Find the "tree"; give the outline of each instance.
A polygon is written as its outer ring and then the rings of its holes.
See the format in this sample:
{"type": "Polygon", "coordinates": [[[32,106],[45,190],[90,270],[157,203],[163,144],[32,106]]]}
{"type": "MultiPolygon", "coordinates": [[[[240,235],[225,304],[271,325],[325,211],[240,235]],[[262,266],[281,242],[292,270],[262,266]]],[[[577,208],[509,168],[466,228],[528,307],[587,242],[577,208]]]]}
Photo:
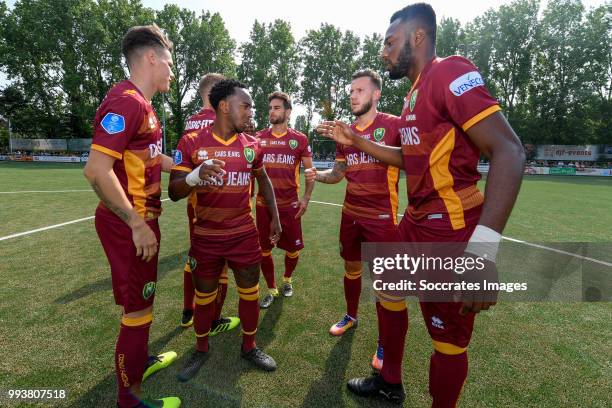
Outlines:
{"type": "Polygon", "coordinates": [[[490,12],[489,17],[493,20],[489,23],[496,28],[497,35],[493,36],[491,40],[491,51],[489,61],[487,83],[498,99],[509,120],[519,134],[528,134],[530,130],[528,115],[525,106],[528,93],[528,85],[532,77],[533,55],[538,37],[538,26],[537,15],[539,7],[539,2],[535,0],[517,0],[507,5],[503,5],[496,11],[490,12]],[[516,105],[521,105],[518,111],[516,105]]]}
{"type": "Polygon", "coordinates": [[[444,57],[462,53],[463,52],[465,37],[459,20],[451,18],[443,17],[440,22],[437,28],[437,38],[436,45],[437,55],[444,57]]]}
{"type": "Polygon", "coordinates": [[[584,126],[584,107],[582,103],[589,94],[589,89],[585,85],[585,70],[589,57],[585,52],[585,32],[582,20],[584,8],[579,0],[552,0],[548,4],[540,24],[541,30],[536,53],[536,62],[530,88],[530,109],[534,115],[530,125],[536,132],[531,134],[528,141],[540,144],[545,143],[571,144],[584,143],[589,140],[589,128],[584,126]]]}
{"type": "Polygon", "coordinates": [[[587,14],[585,24],[585,51],[589,58],[585,70],[585,84],[590,91],[590,96],[585,103],[587,114],[584,124],[592,128],[592,141],[595,143],[608,144],[612,143],[610,135],[610,118],[612,118],[612,6],[608,4],[593,9],[587,14]]]}
{"type": "Polygon", "coordinates": [[[271,24],[260,23],[256,20],[252,28],[249,41],[241,45],[240,50],[242,58],[238,70],[238,78],[248,86],[251,91],[255,107],[255,115],[254,120],[259,128],[265,127],[268,122],[268,102],[267,97],[272,91],[279,90],[292,95],[297,93],[300,64],[297,47],[289,23],[282,20],[276,20],[271,24]]]}
{"type": "Polygon", "coordinates": [[[16,2],[12,12],[1,12],[0,26],[3,48],[0,63],[8,78],[22,93],[33,111],[38,112],[26,136],[65,137],[83,137],[91,134],[91,123],[96,108],[112,83],[125,76],[121,60],[120,46],[122,37],[128,27],[150,20],[151,12],[136,1],[119,0],[94,2],[90,0],[60,0],[53,2],[42,0],[24,0],[16,2]]]}
{"type": "Polygon", "coordinates": [[[348,99],[348,87],[350,83],[352,74],[355,70],[359,54],[359,38],[350,31],[342,32],[333,25],[322,24],[318,30],[309,30],[300,43],[300,51],[304,67],[302,75],[300,100],[307,106],[309,113],[315,112],[326,119],[345,119],[349,117],[350,111],[350,105],[348,99]]]}
{"type": "Polygon", "coordinates": [[[204,73],[217,72],[231,76],[235,71],[233,56],[235,42],[231,39],[221,16],[217,13],[213,14],[203,11],[198,18],[193,11],[170,4],[164,6],[164,9],[157,14],[156,21],[159,26],[164,29],[174,46],[172,51],[174,80],[171,84],[167,99],[171,114],[166,126],[168,138],[167,145],[174,147],[183,131],[186,118],[190,112],[195,111],[199,100],[196,90],[200,78],[204,73]],[[192,99],[188,99],[189,95],[193,95],[192,99]]]}

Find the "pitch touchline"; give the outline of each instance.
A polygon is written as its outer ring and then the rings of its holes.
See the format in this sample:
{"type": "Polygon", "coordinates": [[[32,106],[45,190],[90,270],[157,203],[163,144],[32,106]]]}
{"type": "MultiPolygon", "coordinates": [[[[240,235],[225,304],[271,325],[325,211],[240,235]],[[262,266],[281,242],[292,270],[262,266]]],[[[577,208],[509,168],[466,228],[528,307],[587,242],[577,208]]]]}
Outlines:
{"type": "Polygon", "coordinates": [[[89,189],[85,189],[81,190],[40,190],[18,191],[0,191],[0,194],[11,194],[30,193],[60,193],[81,192],[90,192],[93,190],[89,189]]]}
{"type": "MultiPolygon", "coordinates": [[[[36,233],[65,226],[68,225],[77,223],[88,220],[92,219],[96,216],[90,216],[88,217],[82,218],[62,223],[36,229],[19,233],[8,235],[9,236],[0,237],[0,241],[6,240],[36,233]]],[[[160,200],[163,202],[169,200],[169,198],[160,200]]]]}
{"type": "MultiPolygon", "coordinates": [[[[529,246],[554,252],[574,257],[580,259],[599,264],[610,267],[612,267],[612,263],[607,262],[561,250],[512,238],[503,236],[502,238],[509,241],[523,244],[529,246]]],[[[61,227],[68,225],[73,224],[92,219],[95,217],[93,216],[82,218],[62,223],[27,231],[6,236],[0,237],[0,241],[2,241],[14,238],[61,227]]],[[[319,204],[343,207],[339,204],[312,200],[310,202],[319,204]]],[[[164,202],[170,200],[167,198],[160,201],[164,202]]]]}
{"type": "MultiPolygon", "coordinates": [[[[612,263],[607,262],[596,259],[595,258],[587,257],[577,254],[538,244],[531,243],[526,241],[515,239],[510,237],[502,236],[503,239],[509,241],[522,244],[524,245],[546,250],[557,253],[570,256],[587,261],[599,264],[610,267],[612,267],[612,263]]],[[[341,204],[331,203],[311,200],[310,202],[327,205],[343,207],[341,204]]],[[[399,217],[402,217],[403,215],[399,213],[399,217]]]]}

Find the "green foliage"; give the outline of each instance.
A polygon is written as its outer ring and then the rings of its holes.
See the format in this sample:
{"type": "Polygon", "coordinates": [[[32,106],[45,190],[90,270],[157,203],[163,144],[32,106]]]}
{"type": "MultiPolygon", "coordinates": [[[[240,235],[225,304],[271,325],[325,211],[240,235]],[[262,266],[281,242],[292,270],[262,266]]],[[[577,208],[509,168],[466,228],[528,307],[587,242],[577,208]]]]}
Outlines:
{"type": "MultiPolygon", "coordinates": [[[[155,22],[165,30],[174,44],[175,79],[166,98],[166,132],[168,148],[173,148],[184,127],[185,118],[197,110],[201,101],[196,89],[199,78],[205,73],[218,72],[239,78],[249,86],[255,103],[255,120],[259,128],[267,126],[267,95],[274,90],[281,90],[293,96],[294,102],[305,106],[306,112],[296,123],[310,135],[315,119],[351,119],[348,92],[352,74],[356,69],[371,68],[383,75],[384,83],[379,110],[399,115],[410,84],[408,80],[390,81],[379,58],[382,36],[375,33],[362,39],[329,23],[309,31],[299,42],[294,38],[289,23],[280,19],[268,24],[255,21],[248,41],[236,48],[221,16],[204,10],[199,13],[170,4],[158,11],[144,7],[140,0],[18,0],[10,10],[5,1],[0,1],[0,68],[8,77],[9,85],[0,91],[0,115],[11,118],[13,129],[23,137],[87,137],[91,135],[91,122],[96,109],[110,87],[128,75],[120,50],[121,38],[130,26],[155,22]],[[241,60],[236,65],[236,49],[241,60]]],[[[507,117],[524,142],[537,144],[552,143],[578,144],[593,143],[611,144],[610,130],[612,110],[612,6],[608,3],[586,11],[580,0],[550,0],[543,11],[539,0],[515,0],[510,3],[487,11],[463,26],[454,18],[442,18],[438,25],[437,50],[441,57],[457,54],[467,56],[480,69],[491,92],[500,102],[507,117]]],[[[161,120],[162,96],[153,100],[161,120]]]]}
{"type": "Polygon", "coordinates": [[[268,121],[268,95],[275,90],[280,90],[287,93],[295,99],[298,88],[297,82],[300,68],[298,50],[289,23],[281,20],[276,20],[271,24],[255,22],[252,28],[249,41],[241,45],[240,50],[242,58],[238,70],[238,78],[247,85],[251,91],[254,102],[255,112],[254,119],[258,128],[266,128],[268,121]]]}
{"type": "MultiPolygon", "coordinates": [[[[197,90],[198,83],[202,75],[212,72],[216,72],[231,76],[235,73],[235,65],[233,59],[235,43],[230,36],[221,17],[218,13],[213,14],[203,11],[199,17],[192,11],[168,3],[156,16],[156,23],[166,31],[174,46],[172,53],[174,65],[173,70],[175,77],[167,97],[167,102],[170,108],[170,116],[166,130],[176,135],[180,135],[183,131],[186,118],[196,111],[200,100],[197,90]]],[[[176,146],[174,138],[168,144],[172,147],[176,146]]]]}
{"type": "Polygon", "coordinates": [[[302,74],[301,89],[301,100],[308,108],[310,112],[315,112],[325,119],[345,119],[349,117],[350,111],[350,104],[348,100],[348,87],[351,77],[357,66],[360,42],[359,38],[350,31],[342,32],[335,26],[328,24],[322,24],[318,30],[309,30],[300,43],[300,52],[304,67],[302,74]]]}

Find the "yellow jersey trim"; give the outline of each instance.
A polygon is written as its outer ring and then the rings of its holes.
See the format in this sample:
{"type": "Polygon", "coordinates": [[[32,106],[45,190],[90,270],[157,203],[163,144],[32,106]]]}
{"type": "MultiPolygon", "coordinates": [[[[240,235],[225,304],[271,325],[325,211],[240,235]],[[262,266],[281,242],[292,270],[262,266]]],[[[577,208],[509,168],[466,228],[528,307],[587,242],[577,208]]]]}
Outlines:
{"type": "Polygon", "coordinates": [[[116,158],[120,160],[122,159],[123,155],[120,153],[108,148],[95,144],[91,144],[91,149],[95,150],[108,155],[116,158]]]}
{"type": "Polygon", "coordinates": [[[474,116],[462,125],[462,126],[463,131],[466,131],[474,125],[490,115],[496,112],[501,110],[501,107],[498,105],[493,105],[474,116]]]}
{"type": "Polygon", "coordinates": [[[236,134],[235,134],[227,140],[227,141],[217,135],[213,132],[212,133],[213,138],[223,145],[228,146],[230,145],[236,140],[237,136],[236,134]]]}

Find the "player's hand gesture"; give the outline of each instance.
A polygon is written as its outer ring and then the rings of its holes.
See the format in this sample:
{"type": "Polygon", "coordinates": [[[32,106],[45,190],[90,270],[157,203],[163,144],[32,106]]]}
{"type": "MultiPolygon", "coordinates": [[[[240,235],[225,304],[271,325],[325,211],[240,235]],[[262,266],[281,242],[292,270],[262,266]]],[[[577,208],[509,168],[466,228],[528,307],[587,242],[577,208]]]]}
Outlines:
{"type": "Polygon", "coordinates": [[[313,167],[304,170],[305,181],[308,182],[314,182],[316,181],[316,177],[317,171],[315,167],[313,167]]]}
{"type": "Polygon", "coordinates": [[[282,231],[282,229],[280,221],[278,217],[274,217],[270,224],[270,234],[269,238],[272,245],[276,245],[280,239],[282,231]]]}
{"type": "Polygon", "coordinates": [[[295,216],[295,219],[298,219],[303,216],[307,209],[309,201],[309,199],[303,197],[303,198],[296,202],[292,203],[292,204],[294,208],[298,208],[298,211],[295,216]]]}
{"type": "Polygon", "coordinates": [[[335,120],[337,121],[325,121],[321,123],[317,126],[316,131],[320,134],[341,144],[349,146],[353,144],[353,140],[358,137],[352,130],[349,125],[341,121],[335,120]]]}
{"type": "MultiPolygon", "coordinates": [[[[483,310],[487,310],[496,304],[498,292],[497,290],[489,290],[483,286],[486,283],[498,283],[498,273],[495,262],[482,258],[481,259],[485,267],[481,270],[476,270],[466,271],[461,277],[464,281],[479,284],[480,290],[467,290],[462,292],[461,299],[462,304],[460,310],[461,316],[471,312],[478,313],[483,310]]],[[[464,258],[477,258],[473,254],[466,252],[463,255],[464,258]]]]}
{"type": "Polygon", "coordinates": [[[222,169],[225,166],[225,162],[215,159],[210,159],[204,161],[199,167],[199,177],[202,181],[206,181],[213,184],[222,181],[225,170],[222,169]]]}
{"type": "Polygon", "coordinates": [[[147,223],[140,217],[135,218],[136,220],[132,226],[132,237],[136,250],[136,256],[141,257],[146,262],[150,261],[158,251],[158,242],[154,233],[147,223]]]}

